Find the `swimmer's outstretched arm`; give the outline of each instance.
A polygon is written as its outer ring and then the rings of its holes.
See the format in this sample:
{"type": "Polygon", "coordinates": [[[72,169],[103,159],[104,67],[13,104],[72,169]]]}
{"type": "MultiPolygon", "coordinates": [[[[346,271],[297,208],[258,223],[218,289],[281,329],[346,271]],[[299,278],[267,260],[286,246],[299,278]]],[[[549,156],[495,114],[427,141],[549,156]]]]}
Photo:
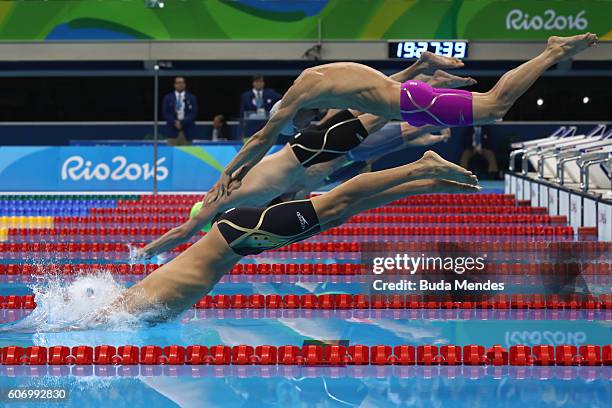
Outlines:
{"type": "Polygon", "coordinates": [[[155,240],[143,247],[136,250],[132,260],[142,259],[146,259],[172,249],[181,244],[187,242],[190,238],[201,230],[222,210],[218,203],[213,203],[201,208],[197,215],[180,225],[171,229],[155,240]]]}
{"type": "Polygon", "coordinates": [[[232,160],[221,173],[218,181],[208,193],[204,203],[209,204],[219,200],[222,196],[231,194],[232,191],[240,187],[242,177],[265,156],[267,152],[276,142],[281,131],[293,118],[301,106],[301,102],[307,99],[307,92],[310,80],[305,80],[298,78],[294,84],[284,95],[277,111],[267,122],[264,127],[251,136],[232,160]]]}

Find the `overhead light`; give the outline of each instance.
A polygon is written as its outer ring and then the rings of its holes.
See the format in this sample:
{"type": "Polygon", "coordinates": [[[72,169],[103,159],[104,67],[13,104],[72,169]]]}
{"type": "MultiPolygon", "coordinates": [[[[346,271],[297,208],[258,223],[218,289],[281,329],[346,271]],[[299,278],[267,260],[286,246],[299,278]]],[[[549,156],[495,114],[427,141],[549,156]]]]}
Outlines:
{"type": "Polygon", "coordinates": [[[544,102],[545,101],[541,98],[538,98],[536,102],[537,106],[542,106],[544,102]]]}
{"type": "Polygon", "coordinates": [[[582,100],[583,104],[585,104],[589,103],[590,99],[588,96],[584,96],[582,100]]]}

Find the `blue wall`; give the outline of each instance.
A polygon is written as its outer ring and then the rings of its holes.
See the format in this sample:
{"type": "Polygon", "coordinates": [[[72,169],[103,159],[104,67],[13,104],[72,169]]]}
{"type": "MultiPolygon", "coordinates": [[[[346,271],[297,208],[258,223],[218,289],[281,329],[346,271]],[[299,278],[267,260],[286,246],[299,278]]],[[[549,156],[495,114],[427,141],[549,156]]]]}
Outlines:
{"type": "MultiPolygon", "coordinates": [[[[149,191],[153,190],[153,146],[113,147],[0,147],[0,191],[149,191]]],[[[237,152],[239,145],[225,145],[223,146],[189,147],[160,147],[157,162],[158,187],[162,191],[207,191],[217,179],[224,166],[228,164],[237,152]]]]}
{"type": "MultiPolygon", "coordinates": [[[[101,190],[118,191],[150,191],[153,186],[153,149],[151,145],[117,146],[48,146],[0,146],[0,191],[52,191],[56,190],[77,191],[101,190]]],[[[173,148],[165,146],[160,147],[158,166],[159,188],[163,191],[207,191],[218,177],[220,171],[234,156],[241,146],[240,142],[173,148]]],[[[1,125],[2,139],[7,139],[9,131],[12,144],[26,144],[21,137],[49,141],[77,139],[136,139],[152,128],[144,125],[91,125],[25,126],[1,125]]],[[[482,146],[495,152],[500,170],[506,169],[511,142],[546,136],[554,131],[559,125],[495,125],[483,127],[482,146]]],[[[472,145],[472,128],[453,128],[453,137],[445,143],[431,147],[450,161],[459,162],[463,151],[472,145]]],[[[375,164],[374,170],[400,165],[418,159],[427,148],[411,148],[387,156],[375,164]]],[[[578,133],[589,131],[593,126],[578,126],[578,133]]]]}

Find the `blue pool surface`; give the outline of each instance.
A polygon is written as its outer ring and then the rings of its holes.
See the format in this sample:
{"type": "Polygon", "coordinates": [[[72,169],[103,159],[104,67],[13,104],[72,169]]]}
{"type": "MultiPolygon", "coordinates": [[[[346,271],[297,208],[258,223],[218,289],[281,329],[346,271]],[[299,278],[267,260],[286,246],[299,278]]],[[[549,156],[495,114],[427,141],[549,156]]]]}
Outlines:
{"type": "MultiPolygon", "coordinates": [[[[374,366],[321,367],[269,366],[0,366],[0,392],[21,388],[65,389],[68,393],[66,401],[42,403],[0,400],[0,407],[64,406],[69,407],[207,407],[282,407],[453,407],[522,408],[609,407],[612,400],[612,367],[374,366]]],[[[85,277],[57,278],[52,284],[31,277],[0,276],[0,296],[31,294],[35,289],[40,310],[49,310],[56,321],[38,321],[21,331],[9,330],[14,323],[0,325],[0,346],[109,345],[240,345],[302,345],[310,340],[347,341],[368,346],[411,344],[503,346],[549,344],[612,344],[612,311],[549,312],[489,311],[468,314],[457,311],[373,311],[340,310],[332,311],[311,311],[189,310],[173,321],[155,326],[137,325],[116,325],[106,329],[67,331],[64,322],[57,322],[58,315],[88,310],[95,301],[85,292],[91,288],[94,297],[110,293],[118,285],[129,286],[142,277],[105,275],[92,280],[85,277]]],[[[344,277],[311,277],[229,276],[216,286],[212,294],[366,293],[367,284],[344,277]]],[[[28,209],[0,201],[0,215],[87,215],[91,207],[114,207],[115,201],[92,200],[58,204],[32,202],[28,209]]],[[[359,253],[299,254],[297,260],[286,253],[275,253],[273,258],[266,256],[247,258],[244,262],[282,262],[303,263],[360,262],[359,253]]],[[[59,254],[40,254],[14,257],[4,254],[0,259],[1,263],[101,263],[100,258],[75,259],[59,254]]],[[[610,293],[610,278],[584,282],[592,292],[610,293]]],[[[0,310],[1,321],[15,321],[31,312],[0,310]]],[[[542,293],[542,286],[532,285],[511,289],[510,293],[542,293]]],[[[318,236],[313,242],[345,238],[318,236]]],[[[414,240],[433,241],[438,237],[410,237],[414,240]]],[[[369,241],[370,237],[350,237],[351,241],[369,241]]],[[[465,241],[467,237],[445,237],[439,239],[465,241]]],[[[496,253],[505,263],[512,254],[496,253]]],[[[127,261],[116,257],[102,262],[115,263],[127,261]]],[[[516,262],[532,262],[527,253],[525,258],[516,262]]]]}
{"type": "MultiPolygon", "coordinates": [[[[554,407],[607,407],[612,396],[612,367],[398,367],[314,367],[160,366],[56,367],[0,366],[0,387],[7,390],[14,387],[61,388],[69,391],[68,407],[129,407],[138,406],[161,407],[285,407],[302,406],[447,407],[508,407],[525,406],[554,407]]],[[[434,314],[428,318],[409,319],[404,312],[356,313],[352,311],[303,314],[284,311],[254,318],[245,311],[236,311],[229,317],[217,311],[191,310],[175,321],[151,327],[127,327],[108,330],[66,331],[51,332],[39,329],[34,333],[0,332],[0,345],[124,345],[219,344],[236,345],[240,344],[301,345],[307,340],[350,340],[352,344],[376,345],[382,343],[390,345],[407,344],[474,344],[510,346],[514,344],[605,344],[610,341],[610,316],[590,321],[561,315],[554,319],[536,320],[520,318],[495,319],[493,314],[478,318],[442,317],[434,314]]],[[[354,290],[352,284],[274,283],[221,283],[213,293],[318,293],[354,290]]],[[[9,294],[9,289],[5,286],[0,294],[9,294]]],[[[24,286],[20,292],[28,293],[24,286]]]]}

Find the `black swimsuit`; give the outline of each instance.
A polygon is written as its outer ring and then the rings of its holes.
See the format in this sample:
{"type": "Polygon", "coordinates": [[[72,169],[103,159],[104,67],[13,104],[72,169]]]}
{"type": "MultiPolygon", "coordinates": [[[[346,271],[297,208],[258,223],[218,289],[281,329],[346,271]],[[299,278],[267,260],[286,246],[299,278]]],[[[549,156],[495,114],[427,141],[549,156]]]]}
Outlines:
{"type": "MultiPolygon", "coordinates": [[[[272,205],[266,208],[238,208],[228,210],[218,218],[217,223],[219,230],[229,245],[237,254],[245,256],[288,245],[308,238],[319,233],[321,229],[317,215],[310,200],[296,200],[272,205]]],[[[305,167],[329,161],[344,155],[367,138],[368,133],[359,120],[348,109],[338,112],[326,121],[318,125],[311,125],[296,135],[289,143],[300,163],[305,167]]]]}
{"type": "Polygon", "coordinates": [[[228,244],[237,254],[245,256],[254,254],[288,245],[292,243],[306,239],[320,232],[321,230],[316,212],[310,200],[300,200],[298,201],[291,201],[274,205],[267,208],[237,208],[226,211],[217,221],[218,228],[228,244]]]}
{"type": "Polygon", "coordinates": [[[310,125],[301,132],[297,134],[289,143],[294,153],[300,162],[305,168],[313,165],[329,161],[344,155],[350,150],[356,147],[367,138],[368,133],[359,120],[348,110],[340,111],[324,122],[318,125],[310,125]]]}

